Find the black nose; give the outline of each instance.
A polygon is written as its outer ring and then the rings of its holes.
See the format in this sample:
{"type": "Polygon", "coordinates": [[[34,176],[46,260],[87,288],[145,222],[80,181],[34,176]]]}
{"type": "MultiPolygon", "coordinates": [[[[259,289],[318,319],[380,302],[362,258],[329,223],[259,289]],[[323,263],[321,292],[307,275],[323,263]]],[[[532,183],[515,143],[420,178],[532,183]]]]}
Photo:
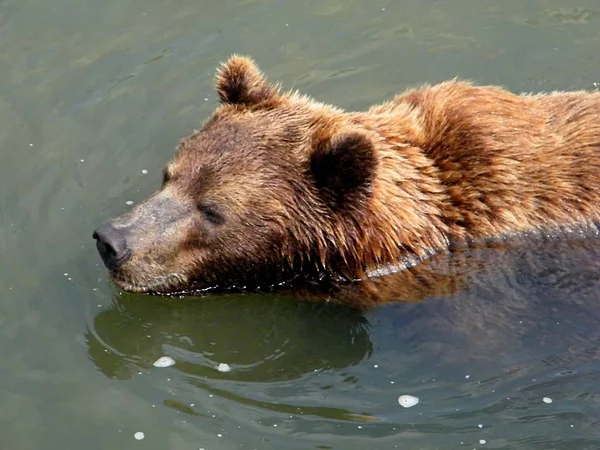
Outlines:
{"type": "Polygon", "coordinates": [[[93,238],[96,239],[96,245],[98,250],[105,265],[109,269],[118,269],[130,258],[131,252],[128,248],[123,231],[113,227],[110,223],[106,223],[94,231],[93,238]]]}

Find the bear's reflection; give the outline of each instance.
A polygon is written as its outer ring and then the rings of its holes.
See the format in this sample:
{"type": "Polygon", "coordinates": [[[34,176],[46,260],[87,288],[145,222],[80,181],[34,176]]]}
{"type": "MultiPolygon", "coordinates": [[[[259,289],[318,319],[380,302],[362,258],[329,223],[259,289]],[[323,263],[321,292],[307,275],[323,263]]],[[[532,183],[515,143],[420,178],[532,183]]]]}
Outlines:
{"type": "Polygon", "coordinates": [[[356,364],[372,352],[367,320],[357,312],[339,307],[299,301],[280,295],[263,296],[258,294],[211,296],[195,300],[128,294],[116,295],[110,308],[99,313],[94,319],[87,336],[90,357],[106,376],[124,379],[141,370],[151,367],[153,361],[166,353],[177,360],[176,369],[188,375],[250,382],[254,381],[271,382],[295,379],[313,371],[344,368],[356,364]],[[227,363],[236,370],[221,374],[216,369],[219,363],[227,363]]]}
{"type": "Polygon", "coordinates": [[[433,350],[430,356],[438,361],[484,360],[525,351],[524,344],[534,353],[558,340],[584,345],[600,318],[597,302],[600,295],[600,239],[572,239],[565,241],[532,241],[510,246],[498,245],[441,254],[414,268],[356,284],[303,287],[294,291],[264,294],[209,295],[204,298],[168,298],[124,294],[115,296],[112,307],[95,316],[88,336],[89,354],[101,371],[109,377],[129,378],[134,372],[148,368],[160,356],[167,354],[177,359],[176,369],[185,375],[250,382],[274,382],[296,379],[312,372],[327,369],[341,370],[368,358],[373,350],[370,325],[376,317],[378,326],[393,326],[397,347],[427,343],[433,350]],[[540,332],[540,324],[556,323],[556,316],[577,324],[564,338],[554,333],[540,332]],[[224,374],[215,369],[221,361],[236,369],[224,374]],[[364,315],[371,308],[389,303],[397,304],[364,315]]]}
{"type": "MultiPolygon", "coordinates": [[[[600,239],[582,235],[568,240],[534,237],[510,241],[505,243],[498,241],[448,252],[442,252],[409,269],[370,279],[361,283],[314,285],[296,289],[293,295],[308,300],[341,304],[365,312],[375,307],[393,303],[418,303],[431,298],[444,298],[463,297],[477,288],[487,291],[488,295],[497,297],[488,300],[518,301],[523,306],[533,300],[539,290],[546,290],[550,293],[568,294],[565,289],[577,290],[589,286],[590,282],[597,282],[600,276],[600,239]]],[[[487,305],[493,308],[499,305],[487,305]]]]}

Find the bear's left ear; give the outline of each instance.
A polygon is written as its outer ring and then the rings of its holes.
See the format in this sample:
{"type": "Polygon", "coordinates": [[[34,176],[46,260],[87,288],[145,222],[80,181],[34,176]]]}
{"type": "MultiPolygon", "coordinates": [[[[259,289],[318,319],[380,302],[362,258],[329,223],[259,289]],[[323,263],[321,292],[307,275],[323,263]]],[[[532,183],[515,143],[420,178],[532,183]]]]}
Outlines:
{"type": "Polygon", "coordinates": [[[266,101],[275,99],[278,95],[278,89],[269,83],[259,69],[253,60],[247,57],[233,55],[227,62],[223,63],[217,73],[216,82],[216,89],[222,103],[229,104],[247,105],[249,106],[258,104],[266,101]]]}
{"type": "Polygon", "coordinates": [[[321,197],[329,207],[335,210],[341,209],[369,196],[372,182],[375,176],[378,163],[372,141],[364,134],[357,132],[345,132],[328,139],[317,141],[310,162],[310,171],[321,197]]]}

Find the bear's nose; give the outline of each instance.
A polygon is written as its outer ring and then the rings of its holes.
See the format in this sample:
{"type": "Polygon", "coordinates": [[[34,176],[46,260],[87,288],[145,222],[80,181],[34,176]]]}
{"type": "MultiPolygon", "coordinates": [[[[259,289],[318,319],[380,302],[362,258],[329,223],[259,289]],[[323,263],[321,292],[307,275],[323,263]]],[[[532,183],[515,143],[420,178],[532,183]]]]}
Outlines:
{"type": "Polygon", "coordinates": [[[106,223],[95,230],[93,234],[93,238],[96,239],[96,246],[106,267],[109,269],[115,270],[121,267],[131,256],[131,251],[128,249],[125,237],[122,231],[116,228],[111,223],[106,223]]]}

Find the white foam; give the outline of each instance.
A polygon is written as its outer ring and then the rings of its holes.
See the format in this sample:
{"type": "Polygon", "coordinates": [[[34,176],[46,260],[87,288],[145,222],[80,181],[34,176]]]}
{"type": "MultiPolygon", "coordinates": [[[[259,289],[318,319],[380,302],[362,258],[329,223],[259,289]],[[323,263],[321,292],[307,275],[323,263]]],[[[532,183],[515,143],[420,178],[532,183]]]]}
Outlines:
{"type": "Polygon", "coordinates": [[[225,363],[221,363],[217,366],[217,370],[220,372],[229,372],[231,371],[231,367],[227,364],[225,363]]]}

